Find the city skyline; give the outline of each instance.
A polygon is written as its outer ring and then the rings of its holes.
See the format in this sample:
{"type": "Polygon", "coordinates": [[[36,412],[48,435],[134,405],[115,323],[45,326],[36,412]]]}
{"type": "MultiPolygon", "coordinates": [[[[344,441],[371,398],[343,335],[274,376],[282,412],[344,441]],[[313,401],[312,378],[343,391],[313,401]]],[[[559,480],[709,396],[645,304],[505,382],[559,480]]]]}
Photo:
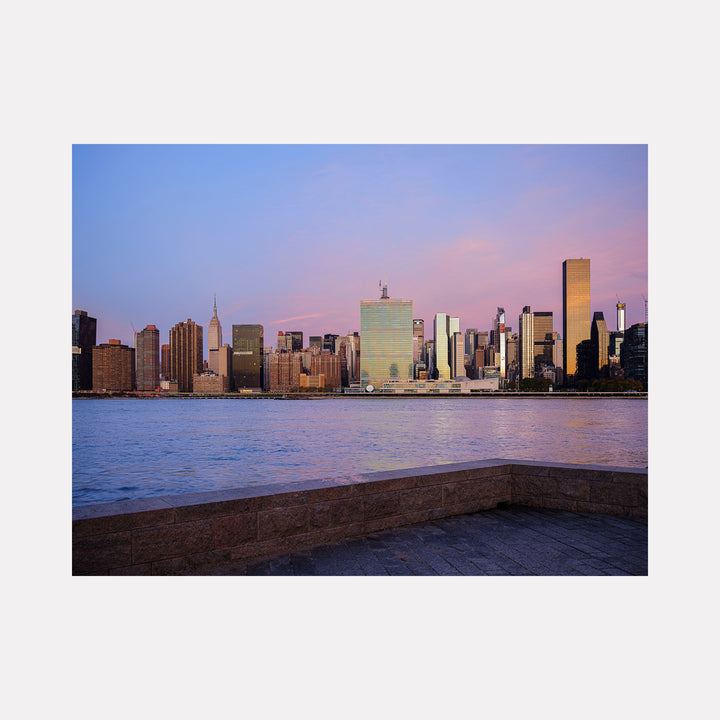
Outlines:
{"type": "Polygon", "coordinates": [[[73,146],[73,307],[98,318],[98,343],[114,337],[132,345],[134,331],[154,323],[166,343],[170,327],[189,318],[207,330],[215,302],[224,333],[233,324],[263,324],[266,345],[274,345],[278,330],[300,330],[305,336],[360,331],[359,301],[379,297],[378,283],[387,284],[389,295],[413,300],[413,315],[429,324],[438,311],[460,318],[460,328],[490,329],[499,305],[506,309],[506,323],[515,332],[523,307],[554,313],[554,330],[562,332],[562,261],[570,257],[592,259],[592,312],[603,312],[612,330],[617,299],[626,304],[626,326],[644,321],[647,292],[647,147],[643,145],[509,145],[415,145],[73,146]]]}

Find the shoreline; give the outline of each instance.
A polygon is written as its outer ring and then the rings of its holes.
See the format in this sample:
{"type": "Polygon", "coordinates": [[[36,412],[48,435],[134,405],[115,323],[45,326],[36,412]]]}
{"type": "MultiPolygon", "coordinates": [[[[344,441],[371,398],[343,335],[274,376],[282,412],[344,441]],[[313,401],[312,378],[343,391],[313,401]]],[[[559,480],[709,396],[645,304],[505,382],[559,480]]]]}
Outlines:
{"type": "Polygon", "coordinates": [[[105,392],[83,391],[74,391],[71,399],[219,399],[223,400],[272,399],[300,400],[378,398],[408,399],[423,398],[582,398],[607,398],[648,399],[648,392],[565,392],[561,391],[547,392],[525,392],[487,391],[476,393],[367,393],[363,394],[357,393],[320,393],[316,394],[284,392],[276,393],[263,392],[253,393],[170,393],[126,391],[109,391],[105,392]]]}

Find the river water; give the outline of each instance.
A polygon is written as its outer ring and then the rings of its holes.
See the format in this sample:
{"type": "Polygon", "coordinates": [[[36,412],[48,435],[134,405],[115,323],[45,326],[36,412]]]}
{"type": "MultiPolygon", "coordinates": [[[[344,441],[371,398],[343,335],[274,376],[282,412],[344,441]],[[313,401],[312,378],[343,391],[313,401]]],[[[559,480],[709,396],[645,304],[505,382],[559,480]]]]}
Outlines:
{"type": "Polygon", "coordinates": [[[72,467],[73,505],[133,499],[366,472],[492,458],[644,467],[648,466],[647,399],[632,398],[343,398],[309,400],[233,399],[72,399],[72,467]]]}

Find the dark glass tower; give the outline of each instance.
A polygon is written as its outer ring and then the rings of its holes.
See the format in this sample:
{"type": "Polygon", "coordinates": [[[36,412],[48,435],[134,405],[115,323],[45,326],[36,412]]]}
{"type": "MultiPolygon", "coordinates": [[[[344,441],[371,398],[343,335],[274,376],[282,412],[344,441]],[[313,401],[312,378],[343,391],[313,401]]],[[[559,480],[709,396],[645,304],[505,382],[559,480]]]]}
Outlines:
{"type": "Polygon", "coordinates": [[[96,332],[97,322],[96,318],[89,317],[86,311],[76,310],[72,316],[72,390],[92,390],[93,385],[92,366],[92,349],[96,344],[96,332]]]}
{"type": "Polygon", "coordinates": [[[232,372],[235,390],[250,389],[262,390],[263,384],[262,364],[263,356],[263,325],[232,325],[232,372]]]}

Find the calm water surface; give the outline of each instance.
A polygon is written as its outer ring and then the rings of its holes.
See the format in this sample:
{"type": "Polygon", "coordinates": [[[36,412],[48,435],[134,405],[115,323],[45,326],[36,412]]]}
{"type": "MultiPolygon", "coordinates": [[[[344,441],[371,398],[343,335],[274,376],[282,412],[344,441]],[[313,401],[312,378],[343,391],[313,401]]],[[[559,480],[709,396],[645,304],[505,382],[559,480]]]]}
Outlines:
{"type": "Polygon", "coordinates": [[[318,400],[226,399],[73,399],[73,505],[79,505],[288,481],[489,458],[500,458],[642,467],[648,466],[647,399],[626,398],[457,398],[359,399],[346,398],[318,400]]]}

